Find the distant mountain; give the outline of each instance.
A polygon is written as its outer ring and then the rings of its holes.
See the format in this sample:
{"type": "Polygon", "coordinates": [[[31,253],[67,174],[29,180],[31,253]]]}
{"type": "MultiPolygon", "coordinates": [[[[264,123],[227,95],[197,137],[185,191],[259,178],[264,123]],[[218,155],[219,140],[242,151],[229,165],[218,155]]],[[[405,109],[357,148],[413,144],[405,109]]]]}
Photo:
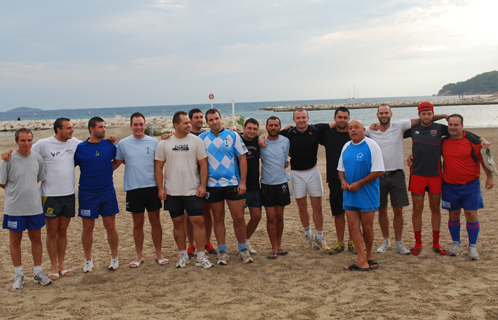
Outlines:
{"type": "Polygon", "coordinates": [[[490,72],[482,73],[468,80],[462,82],[446,84],[438,93],[437,96],[456,95],[494,94],[498,92],[498,71],[492,71],[490,72]]]}
{"type": "Polygon", "coordinates": [[[41,109],[37,108],[19,107],[17,108],[12,109],[4,112],[7,113],[20,113],[35,112],[44,111],[41,109]]]}

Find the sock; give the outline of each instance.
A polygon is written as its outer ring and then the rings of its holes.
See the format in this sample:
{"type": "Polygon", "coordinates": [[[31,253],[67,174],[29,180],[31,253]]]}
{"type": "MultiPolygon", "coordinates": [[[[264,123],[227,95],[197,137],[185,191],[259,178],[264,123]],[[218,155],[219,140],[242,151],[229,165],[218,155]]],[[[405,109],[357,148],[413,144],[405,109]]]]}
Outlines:
{"type": "Polygon", "coordinates": [[[42,266],[40,265],[38,266],[34,266],[34,273],[35,275],[41,272],[42,272],[42,266]]]}
{"type": "Polygon", "coordinates": [[[311,226],[307,226],[309,227],[304,228],[305,235],[308,237],[312,237],[311,226]]]}
{"type": "Polygon", "coordinates": [[[323,231],[320,231],[316,230],[316,238],[318,241],[322,240],[323,236],[323,231]]]}
{"type": "Polygon", "coordinates": [[[422,249],[422,239],[421,230],[419,231],[414,231],[415,239],[415,243],[416,241],[414,248],[422,249]]]}
{"type": "Polygon", "coordinates": [[[249,239],[246,239],[245,244],[247,245],[249,243],[249,239]]]}
{"type": "Polygon", "coordinates": [[[180,250],[180,254],[183,255],[187,255],[188,254],[187,250],[180,250]]]}
{"type": "Polygon", "coordinates": [[[21,265],[17,267],[14,267],[14,268],[16,275],[23,275],[23,272],[22,265],[21,265]]]}
{"type": "Polygon", "coordinates": [[[433,248],[443,248],[440,245],[439,241],[440,237],[440,231],[436,231],[434,230],[432,231],[433,233],[433,248]]]}
{"type": "Polygon", "coordinates": [[[469,246],[472,245],[476,245],[479,232],[480,228],[480,224],[478,220],[477,222],[473,223],[467,222],[466,227],[468,233],[469,241],[469,246]]]}
{"type": "Polygon", "coordinates": [[[222,244],[224,245],[218,245],[218,252],[221,253],[227,253],[227,248],[226,244],[222,244]]]}
{"type": "Polygon", "coordinates": [[[197,254],[197,260],[201,259],[205,254],[205,251],[198,251],[197,254]]]}
{"type": "Polygon", "coordinates": [[[460,245],[461,241],[460,238],[461,224],[460,220],[452,221],[454,220],[449,219],[448,222],[448,226],[452,239],[454,242],[458,242],[460,245]]]}
{"type": "Polygon", "coordinates": [[[247,250],[246,245],[246,243],[238,243],[238,249],[239,251],[243,251],[247,250]]]}

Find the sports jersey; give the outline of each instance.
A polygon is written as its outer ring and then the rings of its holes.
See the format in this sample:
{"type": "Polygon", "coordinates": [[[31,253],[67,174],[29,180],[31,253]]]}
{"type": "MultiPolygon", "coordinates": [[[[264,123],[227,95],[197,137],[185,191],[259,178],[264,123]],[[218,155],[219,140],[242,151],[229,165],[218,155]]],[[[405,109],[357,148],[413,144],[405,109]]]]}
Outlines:
{"type": "Polygon", "coordinates": [[[437,123],[433,123],[429,126],[425,127],[421,124],[415,126],[411,129],[413,161],[412,174],[423,176],[437,176],[441,174],[441,151],[442,137],[448,135],[448,126],[437,123]]]}
{"type": "Polygon", "coordinates": [[[289,139],[283,136],[279,136],[277,140],[270,140],[266,137],[267,146],[260,149],[260,154],[262,166],[261,167],[261,183],[268,185],[279,185],[287,182],[290,178],[284,168],[288,157],[290,146],[289,139]]]}
{"type": "Polygon", "coordinates": [[[194,132],[190,131],[190,134],[192,134],[198,137],[203,133],[207,131],[203,129],[201,129],[201,131],[197,133],[198,132],[194,132]]]}
{"type": "Polygon", "coordinates": [[[158,140],[152,137],[148,136],[138,139],[132,135],[125,138],[120,141],[117,148],[116,159],[125,161],[124,182],[124,191],[127,191],[142,188],[152,187],[156,186],[154,158],[156,147],[159,142],[158,140]]]}
{"type": "Polygon", "coordinates": [[[42,157],[45,167],[45,178],[46,180],[41,183],[41,195],[51,197],[73,195],[75,192],[74,156],[77,146],[82,142],[78,139],[73,137],[65,142],[59,141],[53,136],[38,141],[33,145],[31,150],[38,153],[42,157]]]}
{"type": "MultiPolygon", "coordinates": [[[[351,184],[364,178],[372,172],[383,172],[384,168],[381,150],[377,144],[372,140],[367,137],[357,144],[350,141],[344,145],[339,161],[337,170],[344,172],[346,181],[351,184]]],[[[348,190],[343,191],[343,206],[367,208],[377,208],[380,204],[379,179],[375,180],[360,187],[356,193],[348,190]]]]}
{"type": "Polygon", "coordinates": [[[451,136],[443,140],[442,151],[442,155],[444,160],[443,165],[443,180],[448,183],[455,184],[464,184],[474,180],[480,178],[480,165],[483,161],[480,151],[482,147],[479,140],[475,136],[469,135],[464,131],[462,139],[452,139],[451,136]]]}
{"type": "Polygon", "coordinates": [[[340,132],[336,129],[338,128],[334,128],[322,133],[320,143],[325,146],[326,156],[327,183],[340,183],[337,169],[338,163],[344,144],[351,140],[348,132],[340,132]]]}
{"type": "Polygon", "coordinates": [[[243,142],[248,150],[246,154],[247,164],[247,177],[246,186],[248,191],[256,190],[260,188],[259,179],[260,173],[259,175],[259,170],[260,148],[258,142],[259,137],[257,136],[251,140],[246,140],[241,136],[243,142]]]}
{"type": "Polygon", "coordinates": [[[113,188],[113,175],[112,160],[116,157],[117,148],[114,144],[106,140],[102,139],[99,143],[91,143],[87,140],[79,144],[74,156],[74,164],[80,166],[80,171],[79,190],[95,192],[106,190],[113,188]]]}
{"type": "Polygon", "coordinates": [[[366,127],[365,135],[375,141],[379,146],[381,150],[385,167],[385,171],[392,171],[402,169],[404,168],[403,141],[404,132],[411,129],[411,120],[400,120],[402,121],[391,122],[389,128],[384,132],[377,130],[372,130],[366,127]]]}
{"type": "Polygon", "coordinates": [[[317,153],[320,140],[320,135],[330,129],[330,124],[316,124],[314,125],[308,125],[307,129],[303,132],[301,132],[295,127],[285,130],[280,131],[280,135],[287,137],[290,141],[290,152],[291,160],[290,162],[292,170],[307,170],[313,168],[317,162],[317,153]]]}
{"type": "Polygon", "coordinates": [[[238,166],[235,159],[242,155],[247,153],[247,149],[241,138],[237,133],[230,130],[222,129],[223,130],[217,133],[209,132],[202,133],[200,137],[203,141],[208,155],[208,166],[209,176],[207,184],[208,187],[216,187],[237,186],[240,182],[240,175],[238,166]]]}

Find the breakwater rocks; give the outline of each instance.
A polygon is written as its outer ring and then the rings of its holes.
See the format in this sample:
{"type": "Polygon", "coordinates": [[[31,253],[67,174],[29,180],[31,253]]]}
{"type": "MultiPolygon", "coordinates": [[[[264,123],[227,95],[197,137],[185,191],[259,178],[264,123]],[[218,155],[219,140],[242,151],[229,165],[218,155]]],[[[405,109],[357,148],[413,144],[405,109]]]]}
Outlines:
{"type": "MultiPolygon", "coordinates": [[[[334,110],[340,107],[346,107],[349,109],[362,109],[375,108],[382,104],[388,104],[391,108],[410,107],[415,107],[424,101],[393,101],[373,102],[355,103],[352,101],[348,103],[338,104],[328,104],[306,105],[280,106],[276,106],[261,108],[260,110],[279,112],[286,112],[293,111],[298,108],[302,108],[309,111],[328,110],[334,110]]],[[[476,96],[454,99],[434,100],[430,102],[435,106],[458,105],[475,105],[498,104],[498,94],[496,93],[490,96],[476,96]]]]}
{"type": "MultiPolygon", "coordinates": [[[[53,125],[56,119],[41,119],[39,120],[6,121],[0,121],[0,131],[15,131],[21,128],[26,128],[32,130],[41,130],[48,129],[53,130],[53,125]]],[[[172,121],[173,116],[157,116],[153,117],[146,117],[146,125],[152,125],[155,131],[160,131],[162,132],[175,130],[172,121]]],[[[116,117],[104,119],[107,127],[124,126],[129,126],[130,122],[130,119],[119,115],[114,116],[116,117]]],[[[239,123],[242,116],[238,114],[237,115],[227,117],[223,116],[222,117],[224,127],[231,127],[235,126],[239,129],[243,128],[239,123]]],[[[74,128],[87,128],[89,119],[71,119],[74,128]]],[[[60,117],[65,117],[62,113],[60,117]]],[[[260,123],[261,128],[262,123],[260,123]]]]}

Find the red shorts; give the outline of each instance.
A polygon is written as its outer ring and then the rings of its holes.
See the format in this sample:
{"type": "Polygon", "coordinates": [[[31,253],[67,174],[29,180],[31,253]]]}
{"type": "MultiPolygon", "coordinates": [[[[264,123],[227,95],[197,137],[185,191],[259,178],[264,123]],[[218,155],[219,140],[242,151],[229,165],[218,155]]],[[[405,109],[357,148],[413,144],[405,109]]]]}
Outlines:
{"type": "Polygon", "coordinates": [[[426,190],[430,193],[442,193],[442,175],[436,176],[426,176],[414,175],[410,175],[409,190],[410,192],[420,194],[424,194],[426,190]]]}

